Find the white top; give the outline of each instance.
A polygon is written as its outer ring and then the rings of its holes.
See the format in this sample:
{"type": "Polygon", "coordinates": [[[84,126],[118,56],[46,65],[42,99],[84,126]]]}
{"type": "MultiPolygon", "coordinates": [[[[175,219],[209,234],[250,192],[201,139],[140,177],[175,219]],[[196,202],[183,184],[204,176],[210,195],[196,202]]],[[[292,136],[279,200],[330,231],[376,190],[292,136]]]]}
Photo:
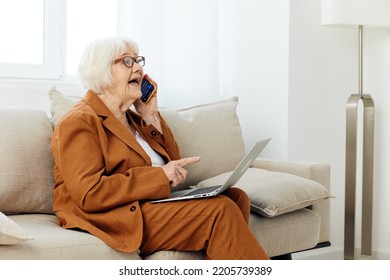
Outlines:
{"type": "Polygon", "coordinates": [[[137,131],[135,131],[135,137],[137,141],[141,146],[144,150],[149,156],[150,157],[152,162],[152,166],[163,166],[165,163],[161,156],[151,148],[149,144],[145,141],[137,131]]]}

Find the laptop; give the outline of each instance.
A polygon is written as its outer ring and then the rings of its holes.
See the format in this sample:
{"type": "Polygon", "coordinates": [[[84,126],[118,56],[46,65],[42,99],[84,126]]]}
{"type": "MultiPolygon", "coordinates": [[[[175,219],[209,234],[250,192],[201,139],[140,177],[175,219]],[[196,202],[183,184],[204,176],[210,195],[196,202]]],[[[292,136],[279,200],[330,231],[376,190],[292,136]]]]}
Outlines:
{"type": "Polygon", "coordinates": [[[252,163],[258,156],[269,142],[272,139],[270,138],[260,141],[258,141],[239,164],[228,178],[223,185],[220,185],[202,188],[179,190],[181,191],[172,192],[169,198],[150,201],[152,203],[157,203],[175,201],[185,200],[192,199],[204,198],[216,196],[220,194],[236,184],[252,163]]]}

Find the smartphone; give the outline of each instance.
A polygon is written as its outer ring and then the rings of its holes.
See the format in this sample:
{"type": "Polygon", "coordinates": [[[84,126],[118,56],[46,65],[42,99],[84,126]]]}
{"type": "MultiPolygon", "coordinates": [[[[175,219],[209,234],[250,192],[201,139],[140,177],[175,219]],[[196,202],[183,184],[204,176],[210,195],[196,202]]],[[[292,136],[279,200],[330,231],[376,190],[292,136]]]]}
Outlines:
{"type": "Polygon", "coordinates": [[[141,88],[142,96],[141,95],[141,100],[146,103],[148,102],[155,92],[156,91],[156,87],[151,83],[145,79],[142,80],[141,88]]]}

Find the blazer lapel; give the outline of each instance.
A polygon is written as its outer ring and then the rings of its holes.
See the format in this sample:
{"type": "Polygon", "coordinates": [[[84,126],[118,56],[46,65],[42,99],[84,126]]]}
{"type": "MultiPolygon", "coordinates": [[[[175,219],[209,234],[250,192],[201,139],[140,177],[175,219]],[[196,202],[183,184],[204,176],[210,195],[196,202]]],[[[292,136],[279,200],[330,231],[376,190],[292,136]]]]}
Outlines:
{"type": "Polygon", "coordinates": [[[85,102],[96,112],[98,116],[102,116],[103,120],[102,124],[117,137],[141,156],[142,156],[147,163],[151,165],[151,160],[150,158],[140,145],[135,138],[124,126],[111,112],[100,99],[96,94],[91,91],[88,91],[84,98],[85,102]]]}
{"type": "MultiPolygon", "coordinates": [[[[139,115],[131,111],[130,110],[128,114],[128,119],[136,129],[141,136],[145,139],[149,139],[148,138],[144,133],[146,133],[141,129],[143,120],[141,119],[139,115]]],[[[165,162],[167,162],[171,160],[165,149],[157,142],[155,141],[148,141],[148,143],[153,150],[154,150],[162,156],[165,162]]]]}

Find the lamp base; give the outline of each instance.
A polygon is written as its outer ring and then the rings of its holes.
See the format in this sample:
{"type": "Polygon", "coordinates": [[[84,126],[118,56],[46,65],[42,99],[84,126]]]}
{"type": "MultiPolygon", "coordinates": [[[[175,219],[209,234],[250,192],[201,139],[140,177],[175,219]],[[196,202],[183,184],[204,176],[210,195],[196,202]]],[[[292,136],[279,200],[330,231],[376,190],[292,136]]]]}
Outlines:
{"type": "Polygon", "coordinates": [[[344,249],[344,259],[349,260],[355,259],[355,231],[356,199],[357,154],[358,124],[358,112],[359,102],[363,102],[363,128],[362,167],[362,233],[361,254],[366,257],[371,257],[372,251],[372,227],[373,181],[373,165],[374,143],[374,103],[370,95],[366,94],[352,94],[347,101],[346,116],[346,163],[345,186],[345,214],[344,249]]]}

